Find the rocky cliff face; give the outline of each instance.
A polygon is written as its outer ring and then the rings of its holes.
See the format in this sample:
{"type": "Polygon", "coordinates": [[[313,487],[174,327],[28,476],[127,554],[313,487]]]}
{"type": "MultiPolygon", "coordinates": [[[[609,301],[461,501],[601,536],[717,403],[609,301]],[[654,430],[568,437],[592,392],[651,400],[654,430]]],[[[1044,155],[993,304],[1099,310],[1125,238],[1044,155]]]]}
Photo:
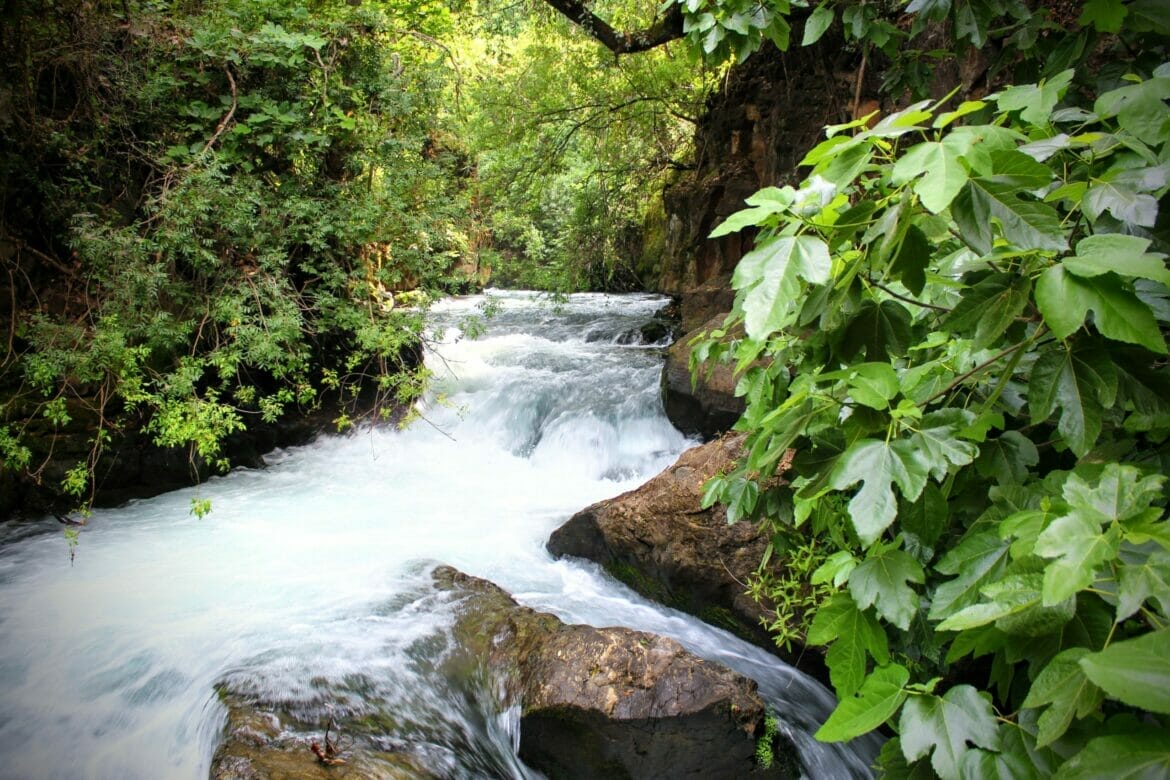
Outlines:
{"type": "Polygon", "coordinates": [[[667,293],[684,296],[684,328],[697,325],[718,311],[691,317],[686,297],[700,290],[708,300],[724,288],[737,262],[750,247],[751,235],[740,233],[709,241],[706,236],[729,214],[744,208],[744,199],[762,187],[799,181],[797,162],[822,136],[822,126],[842,121],[850,115],[853,96],[853,57],[839,42],[826,39],[811,48],[794,45],[783,54],[769,45],[729,72],[724,87],[713,97],[695,135],[696,166],[666,189],[663,199],[665,226],[662,254],[652,285],[667,293]]]}
{"type": "Polygon", "coordinates": [[[696,166],[669,186],[663,194],[662,211],[648,217],[657,224],[646,232],[656,240],[646,247],[643,262],[648,286],[680,298],[682,336],[670,352],[664,385],[668,416],[679,429],[709,438],[729,428],[742,411],[742,403],[733,396],[734,382],[730,370],[719,368],[692,388],[688,365],[691,337],[718,325],[732,306],[734,295],[729,281],[736,265],[752,245],[754,234],[749,230],[712,240],[706,236],[729,215],[745,207],[744,200],[762,187],[798,182],[802,177],[797,165],[805,153],[823,137],[823,126],[849,119],[855,95],[857,65],[839,40],[826,39],[807,49],[796,45],[783,54],[769,45],[729,72],[723,88],[711,100],[695,135],[696,166]]]}

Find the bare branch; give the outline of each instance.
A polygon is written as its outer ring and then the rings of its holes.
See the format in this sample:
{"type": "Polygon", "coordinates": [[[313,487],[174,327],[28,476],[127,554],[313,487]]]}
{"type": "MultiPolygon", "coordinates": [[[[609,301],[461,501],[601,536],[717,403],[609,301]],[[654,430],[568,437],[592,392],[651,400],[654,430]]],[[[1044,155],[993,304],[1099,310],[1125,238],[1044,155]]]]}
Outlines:
{"type": "Polygon", "coordinates": [[[657,17],[651,25],[644,30],[632,33],[617,32],[607,22],[593,14],[584,0],[545,0],[546,3],[576,24],[615,54],[624,54],[646,51],[683,36],[683,19],[680,5],[674,4],[661,16],[657,17]]]}

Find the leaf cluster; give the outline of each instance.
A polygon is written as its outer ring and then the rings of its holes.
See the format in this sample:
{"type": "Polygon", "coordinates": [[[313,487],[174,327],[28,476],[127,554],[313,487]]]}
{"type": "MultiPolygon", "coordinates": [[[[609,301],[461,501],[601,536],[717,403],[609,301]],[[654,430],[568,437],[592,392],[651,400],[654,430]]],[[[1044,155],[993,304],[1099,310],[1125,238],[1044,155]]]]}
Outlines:
{"type": "Polygon", "coordinates": [[[725,327],[695,349],[696,359],[733,361],[747,408],[736,428],[747,432],[746,455],[737,470],[708,484],[704,500],[726,502],[729,518],[752,517],[801,529],[832,545],[812,580],[835,588],[808,627],[807,642],[827,646],[826,658],[840,703],[817,737],[843,741],[885,726],[895,733],[880,757],[886,773],[962,777],[1095,776],[1112,752],[1109,775],[1170,770],[1170,522],[1165,518],[1170,408],[1168,237],[1161,207],[1170,184],[1170,64],[1091,92],[1066,71],[946,110],[943,102],[920,102],[879,119],[833,127],[802,162],[811,169],[802,186],[761,189],[711,235],[755,227],[756,243],[735,269],[735,307],[725,327]]]}

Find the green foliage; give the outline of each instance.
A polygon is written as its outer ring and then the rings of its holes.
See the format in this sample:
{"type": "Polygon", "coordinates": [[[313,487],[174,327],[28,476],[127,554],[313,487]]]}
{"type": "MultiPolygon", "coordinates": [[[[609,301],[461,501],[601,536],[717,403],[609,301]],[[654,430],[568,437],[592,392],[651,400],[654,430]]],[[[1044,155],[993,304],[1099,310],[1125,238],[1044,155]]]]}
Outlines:
{"type": "MultiPolygon", "coordinates": [[[[695,353],[736,363],[747,408],[737,427],[747,433],[746,456],[736,470],[707,484],[703,503],[726,502],[729,519],[762,518],[827,546],[812,580],[834,592],[813,616],[806,641],[823,646],[840,703],[817,737],[838,742],[886,725],[898,735],[881,755],[885,770],[941,776],[1087,776],[1105,767],[1104,749],[1129,747],[1109,773],[1130,776],[1165,771],[1170,707],[1170,532],[1165,493],[1170,415],[1166,333],[1170,331],[1168,237],[1159,207],[1168,187],[1170,64],[1108,83],[1096,98],[1066,70],[944,113],[942,103],[917,103],[867,126],[837,128],[803,160],[812,169],[802,187],[762,190],[713,234],[756,226],[760,235],[735,272],[736,302],[728,323],[695,353]],[[791,488],[769,487],[780,463],[791,488]],[[744,336],[728,345],[725,335],[741,322],[744,336]]],[[[1102,28],[1133,8],[1096,4],[1085,13],[1102,28]]]]}
{"type": "Polygon", "coordinates": [[[770,712],[765,715],[763,732],[756,740],[755,756],[757,765],[763,769],[771,769],[775,761],[774,743],[779,733],[779,721],[775,715],[770,712]]]}
{"type": "MultiPolygon", "coordinates": [[[[9,352],[0,367],[0,385],[9,391],[2,414],[4,464],[39,478],[41,467],[26,454],[37,417],[62,430],[76,407],[96,411],[94,451],[65,477],[64,491],[84,500],[95,482],[89,477],[110,431],[142,429],[162,446],[187,448],[194,466],[224,468],[222,444],[231,433],[320,405],[327,395],[352,409],[360,395],[378,416],[420,392],[425,376],[415,360],[422,326],[419,311],[392,308],[392,291],[446,284],[459,251],[449,239],[464,202],[463,186],[433,149],[435,110],[447,72],[422,38],[451,28],[450,12],[435,4],[321,4],[290,0],[218,0],[171,9],[154,3],[106,4],[66,3],[38,20],[18,14],[0,43],[22,107],[2,124],[6,230],[20,231],[16,246],[31,245],[42,230],[50,235],[43,248],[73,258],[50,303],[13,312],[9,352]],[[72,111],[56,112],[36,80],[55,68],[72,111]],[[58,39],[78,57],[59,59],[58,39]],[[68,175],[61,176],[60,158],[71,160],[68,175]],[[7,204],[28,203],[27,214],[7,204]]],[[[11,290],[31,300],[40,292],[30,278],[27,287],[11,290]]],[[[22,279],[14,263],[6,277],[22,279]]]]}
{"type": "Polygon", "coordinates": [[[479,14],[460,15],[458,36],[452,48],[463,76],[451,122],[475,166],[473,212],[481,232],[471,236],[484,265],[492,269],[491,284],[565,291],[576,289],[625,289],[641,286],[632,263],[637,258],[647,206],[661,190],[673,166],[688,165],[690,140],[705,98],[718,82],[718,72],[689,62],[669,47],[617,58],[558,14],[530,14],[501,25],[509,12],[481,5],[479,14]]]}
{"type": "MultiPolygon", "coordinates": [[[[793,642],[802,643],[809,614],[818,614],[831,590],[827,583],[814,581],[812,575],[824,562],[824,548],[816,539],[792,541],[778,534],[774,539],[762,565],[749,579],[747,593],[757,601],[768,606],[770,611],[767,617],[762,619],[762,625],[769,631],[777,645],[791,651],[793,642]],[[767,566],[770,558],[779,557],[779,565],[772,567],[767,566]]],[[[744,484],[754,486],[752,482],[744,480],[744,484]]]]}
{"type": "Polygon", "coordinates": [[[788,0],[690,0],[674,0],[682,9],[684,35],[692,51],[712,62],[723,62],[729,59],[741,62],[760,48],[764,41],[771,40],[781,51],[788,47],[791,28],[785,17],[792,10],[788,0]]]}

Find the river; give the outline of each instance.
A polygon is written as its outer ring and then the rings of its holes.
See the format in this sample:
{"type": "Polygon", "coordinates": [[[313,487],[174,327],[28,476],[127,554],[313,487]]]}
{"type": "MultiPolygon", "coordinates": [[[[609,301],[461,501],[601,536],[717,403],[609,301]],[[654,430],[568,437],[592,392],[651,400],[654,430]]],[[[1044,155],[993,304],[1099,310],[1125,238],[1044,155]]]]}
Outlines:
{"type": "Polygon", "coordinates": [[[193,488],[94,512],[72,550],[54,520],[6,530],[0,565],[0,778],[205,779],[226,718],[217,685],[307,711],[324,707],[393,709],[398,726],[386,739],[436,775],[451,777],[539,777],[515,757],[515,719],[449,689],[426,660],[453,620],[432,595],[428,571],[441,562],[498,583],[525,605],[555,613],[567,622],[626,626],[673,636],[696,653],[754,677],[798,747],[809,778],[865,777],[870,749],[817,744],[810,735],[833,706],[827,690],[772,656],[689,616],[649,603],[587,563],[555,560],[543,549],[549,533],[581,507],[644,483],[691,445],[664,417],[659,395],[662,349],[630,338],[667,301],[654,296],[575,295],[558,302],[535,294],[508,292],[442,301],[432,315],[444,332],[427,361],[437,376],[420,420],[404,431],[372,427],[270,455],[263,470],[237,470],[193,488]],[[486,306],[494,311],[478,339],[465,336],[466,322],[486,306]],[[188,512],[193,496],[212,500],[212,513],[200,520],[188,512]]]}

